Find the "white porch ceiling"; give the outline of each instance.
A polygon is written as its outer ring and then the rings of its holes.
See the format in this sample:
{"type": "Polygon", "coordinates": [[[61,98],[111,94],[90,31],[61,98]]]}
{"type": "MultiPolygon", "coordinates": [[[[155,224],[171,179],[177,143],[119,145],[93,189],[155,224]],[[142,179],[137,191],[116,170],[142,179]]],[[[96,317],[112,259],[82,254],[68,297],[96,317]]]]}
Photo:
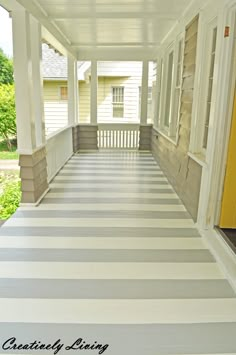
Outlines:
{"type": "MultiPolygon", "coordinates": [[[[44,15],[47,19],[58,31],[62,33],[68,44],[72,46],[80,58],[85,59],[90,55],[93,57],[99,57],[99,53],[103,53],[116,55],[133,51],[143,51],[143,53],[149,53],[153,52],[183,13],[190,3],[190,0],[34,0],[31,2],[38,7],[39,13],[44,15]]],[[[31,1],[18,0],[26,7],[31,1]]]]}

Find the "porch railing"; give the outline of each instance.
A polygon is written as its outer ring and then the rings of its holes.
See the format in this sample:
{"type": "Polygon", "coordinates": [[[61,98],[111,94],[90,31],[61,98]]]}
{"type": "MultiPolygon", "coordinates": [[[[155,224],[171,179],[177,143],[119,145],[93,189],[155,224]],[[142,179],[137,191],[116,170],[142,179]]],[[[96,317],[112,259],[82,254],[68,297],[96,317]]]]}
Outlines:
{"type": "Polygon", "coordinates": [[[57,173],[64,165],[68,159],[72,156],[73,152],[72,139],[72,127],[66,127],[58,132],[51,135],[47,137],[46,149],[47,153],[47,159],[48,179],[49,183],[57,173]]]}
{"type": "Polygon", "coordinates": [[[129,149],[133,150],[138,149],[139,145],[139,124],[119,124],[108,123],[104,124],[98,124],[98,147],[101,149],[129,149]]]}

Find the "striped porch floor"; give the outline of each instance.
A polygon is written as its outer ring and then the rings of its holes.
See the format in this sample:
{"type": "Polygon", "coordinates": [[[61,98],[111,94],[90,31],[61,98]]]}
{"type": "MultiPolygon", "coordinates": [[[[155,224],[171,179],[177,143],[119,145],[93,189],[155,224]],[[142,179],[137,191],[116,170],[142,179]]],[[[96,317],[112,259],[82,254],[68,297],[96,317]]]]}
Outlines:
{"type": "Polygon", "coordinates": [[[140,355],[171,355],[236,354],[236,295],[196,229],[190,216],[150,153],[132,152],[102,152],[74,155],[52,182],[50,191],[38,207],[21,207],[0,230],[0,354],[77,354],[140,355]],[[26,346],[35,341],[42,345],[41,351],[26,346]],[[20,350],[12,349],[12,343],[26,345],[20,350]],[[15,342],[2,344],[12,337],[16,338],[15,342]]]}

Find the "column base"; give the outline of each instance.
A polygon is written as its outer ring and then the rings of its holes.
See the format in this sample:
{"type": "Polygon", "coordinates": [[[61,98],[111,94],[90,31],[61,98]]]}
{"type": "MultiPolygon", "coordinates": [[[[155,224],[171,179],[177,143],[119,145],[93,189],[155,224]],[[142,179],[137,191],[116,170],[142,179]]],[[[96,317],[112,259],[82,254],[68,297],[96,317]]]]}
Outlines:
{"type": "Polygon", "coordinates": [[[19,162],[20,168],[21,186],[22,194],[21,203],[37,203],[40,199],[45,193],[49,187],[47,179],[47,170],[46,151],[45,146],[37,151],[30,155],[20,155],[19,162]]]}
{"type": "Polygon", "coordinates": [[[73,127],[73,148],[74,152],[76,152],[80,150],[98,150],[98,145],[97,136],[98,126],[96,125],[79,125],[75,127],[73,127]]]}
{"type": "Polygon", "coordinates": [[[151,150],[151,146],[152,130],[152,125],[140,125],[140,133],[139,146],[139,150],[151,150]]]}

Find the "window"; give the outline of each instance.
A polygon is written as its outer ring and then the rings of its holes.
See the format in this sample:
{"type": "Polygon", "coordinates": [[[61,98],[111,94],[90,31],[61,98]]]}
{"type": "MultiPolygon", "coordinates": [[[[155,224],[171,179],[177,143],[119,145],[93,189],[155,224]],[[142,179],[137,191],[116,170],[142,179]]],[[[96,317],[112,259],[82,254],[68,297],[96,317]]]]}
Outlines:
{"type": "Polygon", "coordinates": [[[208,135],[209,126],[210,114],[212,101],[212,97],[213,77],[214,72],[215,56],[216,45],[217,31],[217,27],[215,27],[212,32],[212,41],[210,57],[210,63],[208,79],[207,100],[205,107],[205,120],[204,124],[203,141],[202,145],[203,149],[207,149],[208,135]]]}
{"type": "Polygon", "coordinates": [[[173,66],[174,52],[173,50],[169,53],[168,58],[168,64],[167,79],[166,92],[165,105],[164,122],[164,126],[167,128],[169,128],[170,124],[171,112],[171,100],[172,88],[173,70],[173,66]]]}
{"type": "Polygon", "coordinates": [[[176,64],[176,74],[175,78],[174,97],[173,108],[171,124],[171,131],[170,135],[172,136],[176,136],[177,132],[178,125],[179,119],[179,115],[180,103],[181,93],[182,77],[183,57],[183,39],[181,39],[178,43],[177,57],[176,64]]]}
{"type": "Polygon", "coordinates": [[[157,69],[157,106],[156,110],[157,120],[157,126],[161,125],[160,124],[161,105],[161,89],[162,85],[163,71],[163,61],[161,58],[160,62],[158,62],[159,67],[157,69]]]}
{"type": "Polygon", "coordinates": [[[113,87],[112,90],[112,96],[113,114],[113,118],[123,118],[124,116],[124,87],[113,87]]]}
{"type": "Polygon", "coordinates": [[[213,103],[214,87],[214,81],[216,81],[215,64],[215,54],[217,50],[217,28],[218,18],[217,16],[212,19],[212,14],[210,10],[201,18],[203,29],[200,33],[198,45],[198,60],[195,73],[195,78],[192,115],[189,151],[192,154],[202,161],[205,161],[208,144],[210,129],[210,118],[212,110],[214,107],[215,103],[213,103]]]}
{"type": "Polygon", "coordinates": [[[62,86],[64,87],[60,87],[60,100],[67,100],[68,98],[68,90],[67,86],[62,86]]]}

